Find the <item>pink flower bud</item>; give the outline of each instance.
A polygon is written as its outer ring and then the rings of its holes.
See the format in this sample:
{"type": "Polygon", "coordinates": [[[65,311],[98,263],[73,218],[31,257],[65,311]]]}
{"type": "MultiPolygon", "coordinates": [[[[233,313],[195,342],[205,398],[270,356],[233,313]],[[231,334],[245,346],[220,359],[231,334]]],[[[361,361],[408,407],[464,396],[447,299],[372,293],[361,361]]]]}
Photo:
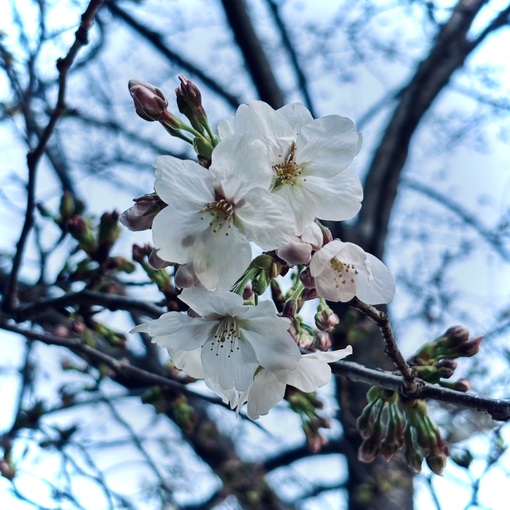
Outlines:
{"type": "Polygon", "coordinates": [[[332,343],[330,334],[324,331],[319,331],[321,332],[317,332],[314,345],[315,346],[317,350],[324,351],[328,351],[331,347],[332,343]]]}
{"type": "Polygon", "coordinates": [[[181,75],[179,78],[181,85],[176,90],[176,95],[178,110],[189,119],[193,127],[199,131],[204,133],[204,129],[207,124],[207,116],[205,110],[202,105],[201,93],[198,87],[181,75]]]}
{"type": "Polygon", "coordinates": [[[302,271],[300,275],[300,279],[304,286],[308,289],[315,289],[315,281],[311,274],[311,273],[308,267],[302,271]]]}
{"type": "Polygon", "coordinates": [[[151,229],[154,218],[167,205],[154,193],[134,199],[135,205],[123,212],[119,218],[120,223],[132,231],[141,231],[151,229]]]}
{"type": "Polygon", "coordinates": [[[136,113],[143,119],[149,121],[159,121],[166,111],[166,107],[168,106],[168,102],[160,90],[149,83],[137,80],[130,80],[128,84],[129,90],[134,102],[136,113]]]}
{"type": "Polygon", "coordinates": [[[319,330],[326,331],[332,331],[336,325],[340,322],[338,317],[330,308],[326,306],[325,308],[318,310],[314,317],[316,326],[319,330]]]}

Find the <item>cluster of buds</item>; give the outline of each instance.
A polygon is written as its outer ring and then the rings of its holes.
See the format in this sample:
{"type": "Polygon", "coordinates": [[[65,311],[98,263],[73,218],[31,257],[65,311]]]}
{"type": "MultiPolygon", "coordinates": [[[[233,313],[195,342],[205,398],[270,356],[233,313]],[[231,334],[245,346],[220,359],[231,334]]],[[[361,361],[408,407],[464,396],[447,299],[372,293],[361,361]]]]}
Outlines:
{"type": "Polygon", "coordinates": [[[464,379],[458,381],[452,382],[441,380],[451,378],[457,367],[456,358],[474,356],[478,351],[483,337],[469,338],[469,331],[461,326],[455,326],[448,329],[445,333],[435,340],[424,345],[413,355],[409,361],[409,365],[412,366],[417,376],[425,381],[460,391],[469,391],[470,387],[469,382],[464,379]]]}
{"type": "Polygon", "coordinates": [[[212,152],[218,141],[210,128],[205,110],[203,106],[199,89],[191,82],[180,75],[181,84],[176,90],[177,105],[179,110],[189,121],[191,125],[187,124],[167,110],[168,101],[160,89],[146,82],[137,80],[130,80],[128,85],[130,93],[134,102],[136,112],[143,120],[160,122],[168,133],[191,144],[195,151],[201,164],[206,167],[210,166],[212,152]]]}
{"type": "Polygon", "coordinates": [[[318,411],[324,406],[315,393],[305,393],[288,386],[286,397],[292,410],[300,416],[302,427],[305,434],[307,445],[311,452],[318,452],[328,442],[322,433],[322,429],[327,429],[331,427],[330,421],[319,414],[318,411]]]}
{"type": "Polygon", "coordinates": [[[415,399],[402,401],[397,393],[379,388],[374,386],[368,391],[367,396],[368,403],[357,421],[357,426],[363,440],[358,452],[359,460],[366,463],[373,461],[379,454],[388,461],[402,448],[406,459],[410,467],[416,472],[420,472],[424,458],[431,471],[437,474],[441,474],[445,467],[449,449],[447,444],[442,438],[439,430],[428,415],[426,403],[422,400],[415,399]]]}

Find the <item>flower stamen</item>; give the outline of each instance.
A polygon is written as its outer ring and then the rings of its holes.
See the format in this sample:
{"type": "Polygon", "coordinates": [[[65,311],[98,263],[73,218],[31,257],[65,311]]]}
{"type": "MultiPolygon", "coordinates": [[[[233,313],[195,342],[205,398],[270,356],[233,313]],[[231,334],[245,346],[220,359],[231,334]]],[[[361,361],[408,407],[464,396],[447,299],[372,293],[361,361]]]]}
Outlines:
{"type": "Polygon", "coordinates": [[[227,346],[227,357],[230,358],[233,352],[240,350],[239,342],[241,338],[240,332],[237,321],[235,318],[228,316],[223,319],[218,326],[214,335],[213,340],[211,343],[211,350],[216,349],[216,356],[220,355],[220,350],[225,348],[227,346]]]}
{"type": "Polygon", "coordinates": [[[296,144],[292,142],[287,156],[283,162],[272,166],[275,173],[275,179],[276,179],[274,188],[276,189],[283,185],[288,184],[294,187],[297,183],[297,180],[303,172],[302,166],[295,162],[296,144]]]}
{"type": "MultiPolygon", "coordinates": [[[[207,203],[201,210],[202,215],[200,219],[204,219],[207,212],[211,217],[209,224],[213,232],[216,232],[221,229],[226,223],[227,228],[231,228],[234,215],[234,205],[222,197],[216,201],[207,203]]],[[[224,233],[228,236],[228,231],[224,233]]]]}

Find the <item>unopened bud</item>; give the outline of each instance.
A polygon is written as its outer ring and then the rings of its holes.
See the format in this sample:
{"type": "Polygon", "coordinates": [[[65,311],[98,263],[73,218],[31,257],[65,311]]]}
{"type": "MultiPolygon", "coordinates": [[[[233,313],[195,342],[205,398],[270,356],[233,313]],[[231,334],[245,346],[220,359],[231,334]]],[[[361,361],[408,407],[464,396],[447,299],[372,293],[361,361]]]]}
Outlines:
{"type": "Polygon", "coordinates": [[[301,272],[300,276],[300,280],[305,287],[305,288],[310,289],[315,289],[315,281],[308,267],[301,272]]]}
{"type": "Polygon", "coordinates": [[[93,254],[97,248],[97,244],[95,234],[90,226],[82,216],[75,216],[67,221],[67,227],[72,236],[77,240],[81,248],[88,254],[93,254]]]}
{"type": "Polygon", "coordinates": [[[177,105],[180,112],[187,117],[194,128],[205,135],[207,123],[207,116],[202,104],[201,92],[198,87],[181,75],[178,77],[181,83],[181,84],[176,90],[177,105]]]}
{"type": "Polygon", "coordinates": [[[484,337],[480,336],[468,341],[461,344],[457,347],[456,352],[457,356],[462,357],[470,357],[474,355],[479,352],[480,345],[484,337]]]}
{"type": "Polygon", "coordinates": [[[443,335],[446,344],[450,346],[454,346],[468,341],[469,337],[469,331],[465,328],[461,326],[453,326],[448,329],[443,335]]]}
{"type": "Polygon", "coordinates": [[[463,392],[467,392],[471,390],[471,386],[468,380],[466,379],[461,379],[455,382],[441,381],[441,386],[458,391],[463,392]]]}
{"type": "Polygon", "coordinates": [[[316,332],[314,345],[316,349],[324,352],[328,351],[331,347],[332,346],[332,342],[331,337],[329,333],[324,331],[318,331],[320,332],[316,332]]]}
{"type": "Polygon", "coordinates": [[[427,464],[431,471],[438,475],[441,475],[443,471],[446,466],[447,456],[443,454],[439,453],[438,454],[430,455],[425,458],[427,464]]]}
{"type": "Polygon", "coordinates": [[[314,317],[316,327],[323,331],[332,331],[339,322],[340,322],[338,317],[325,302],[324,300],[320,300],[317,312],[314,317]]]}
{"type": "Polygon", "coordinates": [[[99,227],[99,232],[98,237],[100,245],[112,246],[119,237],[121,232],[121,231],[118,225],[119,215],[117,211],[110,212],[112,213],[105,212],[101,217],[99,227]]]}
{"type": "Polygon", "coordinates": [[[119,218],[120,223],[132,231],[141,231],[151,229],[155,216],[163,209],[168,206],[154,193],[137,198],[134,199],[135,205],[123,212],[119,218]]]}
{"type": "Polygon", "coordinates": [[[379,420],[377,420],[374,423],[371,435],[363,441],[358,450],[358,460],[362,462],[367,463],[372,462],[379,453],[381,445],[382,426],[379,420]]]}
{"type": "Polygon", "coordinates": [[[242,296],[244,301],[248,301],[252,300],[255,294],[254,293],[252,287],[250,283],[248,283],[244,288],[242,296]]]}
{"type": "Polygon", "coordinates": [[[457,363],[453,360],[449,359],[442,359],[435,363],[435,368],[436,366],[438,377],[447,379],[452,377],[457,367],[457,363]]]}
{"type": "Polygon", "coordinates": [[[12,481],[16,475],[16,471],[15,467],[4,458],[0,460],[0,475],[7,479],[12,481]]]}
{"type": "Polygon", "coordinates": [[[143,119],[149,121],[159,121],[166,111],[168,104],[168,102],[163,94],[160,90],[149,83],[137,80],[130,80],[128,84],[129,90],[134,102],[136,113],[143,119]]]}
{"type": "Polygon", "coordinates": [[[405,453],[405,457],[408,464],[411,469],[416,473],[420,473],[422,468],[422,464],[424,456],[422,452],[417,448],[411,445],[411,447],[406,448],[405,453]]]}

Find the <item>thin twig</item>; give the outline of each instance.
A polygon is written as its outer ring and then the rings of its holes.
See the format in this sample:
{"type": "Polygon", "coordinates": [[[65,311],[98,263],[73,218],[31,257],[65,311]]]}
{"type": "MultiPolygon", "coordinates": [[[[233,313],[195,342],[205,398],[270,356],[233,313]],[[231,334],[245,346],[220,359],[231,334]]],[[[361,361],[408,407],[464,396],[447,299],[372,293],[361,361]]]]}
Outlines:
{"type": "MultiPolygon", "coordinates": [[[[110,367],[115,374],[132,377],[136,380],[152,385],[172,388],[185,394],[219,405],[223,405],[220,399],[197,393],[190,389],[186,385],[169,378],[152,373],[134,366],[125,360],[119,360],[83,343],[78,338],[65,338],[45,333],[34,332],[6,322],[0,322],[0,328],[40,341],[46,344],[62,346],[110,367]]],[[[503,421],[510,421],[510,401],[479,396],[449,389],[418,380],[417,389],[413,395],[414,398],[432,399],[488,413],[494,420],[503,421]]],[[[334,374],[347,377],[352,380],[378,386],[393,391],[403,391],[408,395],[403,378],[389,372],[371,369],[354,362],[343,361],[330,364],[334,374]]]]}
{"type": "Polygon", "coordinates": [[[57,61],[57,68],[59,72],[59,87],[57,103],[46,127],[39,138],[39,142],[35,149],[27,154],[28,175],[27,190],[27,204],[24,224],[17,245],[14,257],[8,289],[2,302],[2,309],[7,312],[13,309],[17,295],[18,281],[18,274],[21,267],[25,246],[34,221],[36,172],[38,164],[45,150],[47,144],[55,128],[57,122],[66,110],[65,99],[67,80],[67,74],[80,48],[88,43],[88,34],[97,11],[105,0],[91,0],[88,7],[81,17],[81,23],[75,34],[75,40],[66,57],[57,61]]]}
{"type": "Polygon", "coordinates": [[[419,389],[416,378],[410,366],[408,365],[398,347],[391,325],[390,320],[386,312],[381,311],[376,308],[361,301],[357,298],[353,298],[348,304],[373,320],[379,327],[385,343],[385,352],[402,375],[406,392],[410,396],[414,395],[419,389]]]}

